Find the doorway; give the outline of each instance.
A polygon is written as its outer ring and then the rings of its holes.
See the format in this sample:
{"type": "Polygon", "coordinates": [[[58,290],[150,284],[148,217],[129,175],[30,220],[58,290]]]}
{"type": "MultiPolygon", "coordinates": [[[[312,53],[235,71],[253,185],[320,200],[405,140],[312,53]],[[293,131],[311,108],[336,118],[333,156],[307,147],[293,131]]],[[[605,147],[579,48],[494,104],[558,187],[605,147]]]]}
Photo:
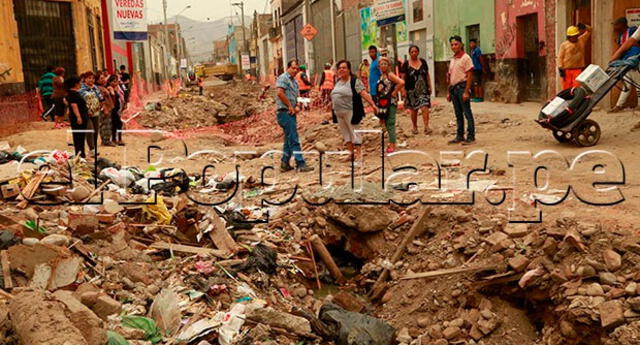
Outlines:
{"type": "Polygon", "coordinates": [[[392,24],[388,24],[380,27],[379,47],[382,55],[386,54],[394,68],[397,62],[397,43],[396,24],[394,23],[392,24]]]}
{"type": "Polygon", "coordinates": [[[518,66],[518,74],[520,93],[520,98],[524,101],[541,101],[543,98],[543,80],[545,73],[545,57],[540,55],[541,49],[538,28],[538,14],[532,14],[528,15],[517,17],[518,37],[519,42],[517,43],[519,53],[518,66]]]}
{"type": "Polygon", "coordinates": [[[76,60],[76,51],[71,8],[71,2],[53,2],[37,0],[14,0],[14,14],[17,22],[22,63],[26,90],[32,90],[36,88],[39,78],[46,70],[47,66],[59,66],[65,68],[67,76],[75,75],[77,71],[76,60]]]}
{"type": "MultiPolygon", "coordinates": [[[[591,0],[574,0],[570,5],[570,11],[571,17],[569,21],[570,25],[574,25],[576,26],[580,23],[592,26],[590,25],[592,24],[591,7],[591,0]]],[[[585,45],[585,67],[592,63],[592,42],[591,37],[585,45]]]]}
{"type": "Polygon", "coordinates": [[[467,38],[466,47],[470,47],[470,42],[473,38],[474,39],[478,42],[479,46],[482,42],[480,42],[480,26],[481,25],[477,24],[475,25],[470,25],[466,27],[466,36],[467,38]]]}

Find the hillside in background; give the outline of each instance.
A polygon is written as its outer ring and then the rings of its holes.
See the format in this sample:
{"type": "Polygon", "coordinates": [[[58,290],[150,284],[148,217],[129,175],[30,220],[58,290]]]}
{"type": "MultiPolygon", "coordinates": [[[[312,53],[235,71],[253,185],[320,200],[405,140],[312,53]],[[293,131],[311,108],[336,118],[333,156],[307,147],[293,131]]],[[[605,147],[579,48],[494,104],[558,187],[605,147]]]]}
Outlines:
{"type": "MultiPolygon", "coordinates": [[[[177,20],[181,27],[189,53],[193,61],[209,61],[213,53],[213,41],[223,39],[226,35],[228,27],[232,20],[234,25],[240,25],[240,17],[227,17],[216,20],[208,21],[202,21],[194,20],[184,16],[178,16],[177,20]]],[[[245,25],[249,26],[253,18],[245,16],[245,25]]],[[[175,23],[176,17],[172,17],[168,19],[168,23],[175,23]]]]}

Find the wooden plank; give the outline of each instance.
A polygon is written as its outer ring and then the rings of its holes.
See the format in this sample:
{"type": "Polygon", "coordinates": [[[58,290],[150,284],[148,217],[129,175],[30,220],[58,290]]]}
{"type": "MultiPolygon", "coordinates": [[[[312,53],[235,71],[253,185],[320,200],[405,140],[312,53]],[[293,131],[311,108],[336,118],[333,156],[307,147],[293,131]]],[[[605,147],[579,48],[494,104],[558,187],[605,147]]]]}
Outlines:
{"type": "Polygon", "coordinates": [[[495,269],[495,265],[490,266],[470,267],[461,267],[449,269],[445,269],[426,272],[408,274],[398,279],[403,280],[426,278],[432,278],[450,275],[457,274],[474,272],[491,270],[495,269]]]}
{"type": "Polygon", "coordinates": [[[157,242],[150,245],[149,247],[154,249],[169,250],[186,253],[202,255],[212,255],[217,257],[226,259],[231,255],[227,252],[223,251],[209,248],[189,246],[164,242],[157,242]]]}
{"type": "Polygon", "coordinates": [[[208,214],[213,225],[213,230],[209,232],[209,236],[217,248],[223,251],[230,253],[235,253],[238,247],[237,244],[226,229],[224,222],[218,214],[213,212],[208,214]]]}
{"type": "Polygon", "coordinates": [[[0,250],[0,264],[2,265],[2,269],[4,286],[5,289],[12,289],[13,285],[10,270],[10,264],[7,251],[6,250],[2,250],[1,252],[0,250]]]}
{"type": "Polygon", "coordinates": [[[112,182],[109,180],[108,180],[103,183],[97,188],[90,193],[82,202],[87,202],[89,201],[95,196],[107,185],[112,182]]]}
{"type": "Polygon", "coordinates": [[[11,294],[2,289],[0,289],[0,297],[5,299],[6,300],[10,300],[14,298],[15,297],[11,294]]]}
{"type": "MultiPolygon", "coordinates": [[[[401,258],[405,250],[408,245],[422,229],[427,218],[429,213],[429,207],[423,207],[420,212],[418,217],[392,256],[390,261],[393,265],[401,258]]],[[[384,290],[379,288],[381,284],[385,283],[389,276],[390,272],[386,267],[382,272],[373,286],[370,292],[378,292],[375,294],[371,294],[371,299],[377,299],[384,290]]]]}
{"type": "Polygon", "coordinates": [[[17,204],[17,208],[22,209],[26,208],[29,204],[29,200],[33,197],[42,182],[46,176],[46,170],[42,171],[39,171],[35,176],[30,179],[28,183],[23,190],[21,194],[17,196],[17,200],[22,200],[17,204]]]}
{"type": "Polygon", "coordinates": [[[319,255],[327,267],[330,273],[337,282],[340,283],[344,280],[344,276],[335,262],[333,258],[320,237],[316,233],[309,238],[309,241],[315,250],[319,255]]]}

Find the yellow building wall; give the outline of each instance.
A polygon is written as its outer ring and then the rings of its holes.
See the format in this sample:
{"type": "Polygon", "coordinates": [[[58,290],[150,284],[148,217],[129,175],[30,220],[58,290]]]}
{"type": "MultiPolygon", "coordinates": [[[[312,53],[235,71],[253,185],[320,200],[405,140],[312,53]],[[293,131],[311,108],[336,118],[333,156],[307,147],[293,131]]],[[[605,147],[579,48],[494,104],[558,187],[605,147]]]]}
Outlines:
{"type": "MultiPolygon", "coordinates": [[[[88,8],[91,12],[92,18],[94,25],[94,38],[96,46],[96,55],[99,68],[104,65],[104,58],[101,54],[98,30],[102,30],[102,23],[96,23],[96,15],[104,16],[101,12],[100,0],[83,0],[72,2],[72,12],[74,24],[74,30],[76,46],[76,51],[77,69],[78,73],[82,73],[93,70],[93,66],[91,54],[91,47],[89,37],[89,33],[87,13],[88,8]]],[[[58,0],[61,1],[69,1],[67,0],[58,0]]]]}
{"type": "MultiPolygon", "coordinates": [[[[13,0],[0,0],[0,47],[0,94],[20,92],[23,90],[24,77],[20,51],[18,29],[14,14],[13,0]]],[[[103,17],[99,0],[82,0],[78,1],[64,0],[51,0],[62,2],[70,2],[72,6],[76,60],[78,73],[83,73],[93,69],[87,17],[87,9],[90,9],[94,27],[94,35],[97,63],[100,68],[104,66],[103,49],[100,48],[99,30],[102,30],[102,23],[97,21],[97,16],[103,17]]]]}
{"type": "Polygon", "coordinates": [[[13,9],[13,1],[0,1],[0,27],[0,87],[10,84],[20,83],[24,83],[24,76],[22,70],[22,66],[19,43],[17,23],[14,16],[13,9]]]}

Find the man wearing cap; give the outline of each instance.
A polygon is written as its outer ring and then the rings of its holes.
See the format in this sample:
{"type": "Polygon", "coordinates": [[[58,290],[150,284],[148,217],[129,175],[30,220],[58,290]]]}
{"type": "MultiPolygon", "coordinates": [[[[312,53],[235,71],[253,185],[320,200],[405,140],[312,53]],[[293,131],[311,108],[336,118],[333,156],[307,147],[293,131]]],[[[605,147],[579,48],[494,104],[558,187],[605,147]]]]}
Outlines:
{"type": "MultiPolygon", "coordinates": [[[[617,42],[620,47],[624,46],[627,42],[631,40],[634,35],[640,36],[640,30],[636,27],[629,27],[627,19],[625,17],[621,17],[613,23],[614,31],[618,37],[617,42]]],[[[610,112],[617,112],[623,109],[631,92],[631,84],[625,81],[624,83],[624,87],[619,97],[616,105],[610,112]]],[[[629,49],[622,53],[614,56],[616,61],[617,58],[626,59],[635,56],[640,55],[640,45],[637,44],[637,38],[636,40],[636,44],[631,46],[629,49]]],[[[636,82],[640,82],[637,70],[633,70],[628,73],[626,77],[636,82]]],[[[637,89],[638,103],[640,105],[640,89],[637,89]]]]}
{"type": "Polygon", "coordinates": [[[570,26],[567,30],[567,40],[561,44],[558,59],[558,66],[560,75],[562,79],[562,88],[567,89],[579,86],[576,79],[583,70],[586,64],[585,59],[585,47],[591,35],[592,27],[579,23],[578,26],[570,26]]]}

